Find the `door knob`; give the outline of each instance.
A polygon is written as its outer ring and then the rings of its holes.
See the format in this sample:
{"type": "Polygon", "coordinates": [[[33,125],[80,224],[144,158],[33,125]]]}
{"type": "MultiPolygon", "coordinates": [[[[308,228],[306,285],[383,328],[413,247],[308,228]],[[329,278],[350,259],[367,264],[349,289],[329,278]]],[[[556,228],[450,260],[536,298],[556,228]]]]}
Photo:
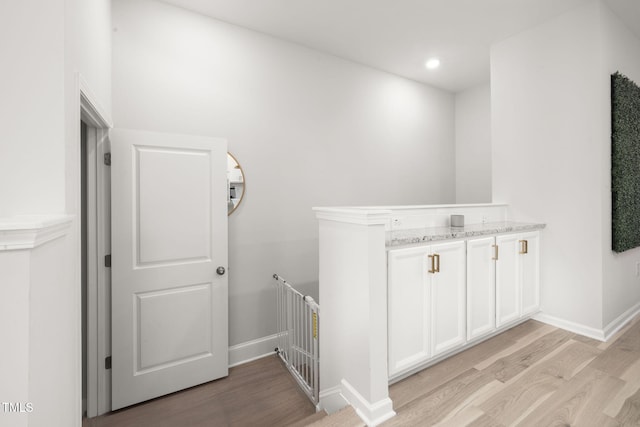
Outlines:
{"type": "Polygon", "coordinates": [[[220,266],[216,269],[217,274],[220,275],[224,275],[226,271],[224,267],[220,266]]]}

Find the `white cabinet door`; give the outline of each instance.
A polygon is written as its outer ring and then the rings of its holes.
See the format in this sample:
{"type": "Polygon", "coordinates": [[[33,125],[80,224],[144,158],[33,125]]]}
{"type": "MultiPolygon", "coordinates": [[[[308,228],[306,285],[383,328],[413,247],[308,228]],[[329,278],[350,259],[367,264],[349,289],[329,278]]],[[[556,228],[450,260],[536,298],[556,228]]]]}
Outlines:
{"type": "Polygon", "coordinates": [[[539,259],[540,233],[536,230],[535,232],[525,233],[521,235],[520,240],[521,250],[520,259],[522,267],[522,315],[528,315],[539,311],[539,259]]]}
{"type": "Polygon", "coordinates": [[[497,237],[496,242],[499,248],[499,258],[496,262],[496,326],[498,327],[524,316],[537,312],[539,308],[539,258],[540,236],[539,231],[518,234],[513,234],[497,237]]]}
{"type": "Polygon", "coordinates": [[[495,329],[495,304],[496,300],[495,293],[495,264],[496,246],[494,237],[467,240],[467,340],[471,340],[491,332],[495,329]]]}
{"type": "Polygon", "coordinates": [[[520,296],[521,276],[519,261],[519,235],[515,234],[496,236],[496,243],[498,247],[498,259],[496,262],[496,327],[500,327],[505,324],[520,318],[521,308],[520,296]]]}
{"type": "Polygon", "coordinates": [[[429,273],[431,277],[431,321],[432,355],[433,357],[466,343],[466,266],[465,257],[466,249],[464,240],[447,243],[432,245],[431,252],[434,259],[436,269],[435,273],[429,273]]]}
{"type": "Polygon", "coordinates": [[[418,365],[431,357],[429,320],[430,316],[430,298],[429,277],[427,276],[429,247],[393,250],[388,252],[388,361],[389,377],[418,365]]]}
{"type": "Polygon", "coordinates": [[[465,241],[459,241],[416,248],[393,250],[388,252],[388,345],[389,375],[392,376],[417,366],[435,356],[466,343],[466,280],[465,241]]]}

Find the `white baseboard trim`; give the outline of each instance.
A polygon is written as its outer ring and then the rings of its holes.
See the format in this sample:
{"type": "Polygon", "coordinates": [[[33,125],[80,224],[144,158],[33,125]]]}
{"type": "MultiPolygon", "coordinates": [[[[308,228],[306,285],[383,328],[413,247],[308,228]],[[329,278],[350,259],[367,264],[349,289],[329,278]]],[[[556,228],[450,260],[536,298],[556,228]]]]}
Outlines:
{"type": "Polygon", "coordinates": [[[349,402],[345,399],[341,392],[341,386],[337,386],[325,390],[321,390],[319,396],[319,408],[330,414],[337,412],[345,407],[349,406],[349,402]]]}
{"type": "Polygon", "coordinates": [[[640,314],[640,301],[627,310],[611,322],[603,329],[599,329],[590,327],[580,324],[562,319],[543,313],[537,314],[534,319],[547,324],[563,329],[591,338],[601,341],[607,341],[630,321],[636,316],[640,314]]]}
{"type": "Polygon", "coordinates": [[[586,326],[578,323],[555,317],[541,312],[534,316],[533,319],[571,332],[601,341],[605,341],[605,334],[603,330],[586,326]]]}
{"type": "Polygon", "coordinates": [[[236,366],[269,356],[274,354],[277,346],[278,338],[278,333],[229,347],[229,368],[236,366]]]}
{"type": "Polygon", "coordinates": [[[625,326],[629,321],[633,319],[636,315],[640,314],[640,303],[637,303],[629,309],[623,313],[611,322],[604,328],[604,333],[605,341],[609,340],[612,336],[625,326]]]}
{"type": "Polygon", "coordinates": [[[341,383],[342,387],[342,395],[351,405],[355,409],[358,416],[370,427],[375,427],[390,419],[396,415],[390,398],[386,398],[374,403],[370,403],[355,390],[346,380],[342,379],[341,383]]]}

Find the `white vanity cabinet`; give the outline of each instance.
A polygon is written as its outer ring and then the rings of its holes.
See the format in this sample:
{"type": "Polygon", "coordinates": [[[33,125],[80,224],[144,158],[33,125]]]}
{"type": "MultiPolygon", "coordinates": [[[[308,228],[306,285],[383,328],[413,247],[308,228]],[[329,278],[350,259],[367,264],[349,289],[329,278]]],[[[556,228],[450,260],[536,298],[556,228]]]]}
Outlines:
{"type": "Polygon", "coordinates": [[[540,235],[538,231],[524,233],[500,235],[495,238],[498,249],[496,265],[496,327],[500,327],[539,310],[539,247],[540,235]]]}
{"type": "Polygon", "coordinates": [[[389,377],[408,370],[438,355],[460,346],[466,342],[466,248],[465,241],[454,241],[411,248],[388,250],[388,361],[389,377]]]}
{"type": "Polygon", "coordinates": [[[494,331],[496,324],[496,303],[495,284],[496,258],[497,250],[495,236],[467,240],[467,340],[472,340],[488,334],[494,331]]]}

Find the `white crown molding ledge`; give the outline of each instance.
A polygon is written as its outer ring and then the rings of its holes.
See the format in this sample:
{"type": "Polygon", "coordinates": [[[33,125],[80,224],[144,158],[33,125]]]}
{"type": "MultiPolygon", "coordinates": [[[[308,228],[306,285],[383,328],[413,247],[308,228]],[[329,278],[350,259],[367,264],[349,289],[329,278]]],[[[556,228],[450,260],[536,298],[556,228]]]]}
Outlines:
{"type": "Polygon", "coordinates": [[[71,223],[74,217],[70,215],[59,215],[40,215],[20,216],[5,218],[0,218],[0,251],[6,251],[32,249],[63,236],[67,234],[70,228],[71,223]]]}
{"type": "Polygon", "coordinates": [[[379,209],[369,210],[365,208],[338,208],[314,207],[313,210],[316,214],[317,219],[363,225],[385,225],[390,223],[392,211],[379,209]]]}

